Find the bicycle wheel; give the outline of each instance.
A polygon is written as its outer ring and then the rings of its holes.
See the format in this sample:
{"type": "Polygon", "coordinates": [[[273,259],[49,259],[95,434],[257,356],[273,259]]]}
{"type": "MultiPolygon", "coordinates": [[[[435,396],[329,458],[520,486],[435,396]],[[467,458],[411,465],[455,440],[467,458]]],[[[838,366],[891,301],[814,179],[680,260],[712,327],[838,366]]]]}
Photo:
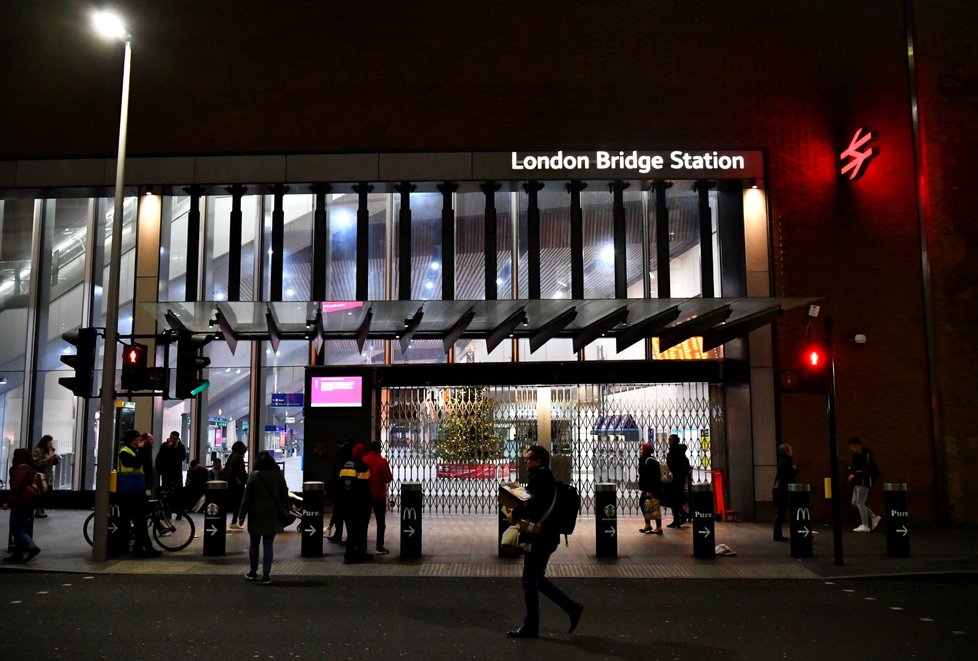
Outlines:
{"type": "Polygon", "coordinates": [[[179,551],[190,545],[195,535],[195,524],[192,518],[186,513],[178,512],[172,514],[173,518],[159,521],[159,525],[152,526],[154,540],[163,549],[169,551],[179,551]]]}
{"type": "Polygon", "coordinates": [[[84,537],[89,546],[93,546],[94,526],[94,522],[95,512],[92,512],[85,520],[83,526],[83,531],[84,537]]]}

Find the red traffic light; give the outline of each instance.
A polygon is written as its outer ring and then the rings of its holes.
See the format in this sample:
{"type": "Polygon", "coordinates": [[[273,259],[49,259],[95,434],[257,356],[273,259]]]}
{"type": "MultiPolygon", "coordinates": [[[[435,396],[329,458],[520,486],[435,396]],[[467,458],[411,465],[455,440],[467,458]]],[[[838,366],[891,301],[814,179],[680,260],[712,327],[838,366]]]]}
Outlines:
{"type": "Polygon", "coordinates": [[[829,365],[828,349],[822,343],[811,343],[805,347],[803,363],[804,368],[810,371],[816,372],[828,369],[829,365]]]}
{"type": "Polygon", "coordinates": [[[130,346],[126,354],[126,363],[133,365],[137,365],[141,364],[144,354],[138,349],[134,346],[130,346]]]}

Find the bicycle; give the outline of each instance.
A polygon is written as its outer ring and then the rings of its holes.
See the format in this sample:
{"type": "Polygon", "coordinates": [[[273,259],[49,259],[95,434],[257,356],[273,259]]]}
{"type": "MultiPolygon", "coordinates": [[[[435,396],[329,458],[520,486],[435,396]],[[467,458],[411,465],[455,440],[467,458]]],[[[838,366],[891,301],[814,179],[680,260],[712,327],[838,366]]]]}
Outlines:
{"type": "MultiPolygon", "coordinates": [[[[161,491],[158,499],[150,499],[149,503],[151,508],[147,520],[147,526],[151,529],[152,538],[161,549],[168,551],[179,551],[190,545],[194,538],[196,526],[192,518],[182,507],[172,508],[167,505],[171,495],[161,491]]],[[[83,532],[86,542],[92,547],[94,536],[94,520],[95,514],[93,511],[86,519],[83,526],[83,532]]]]}

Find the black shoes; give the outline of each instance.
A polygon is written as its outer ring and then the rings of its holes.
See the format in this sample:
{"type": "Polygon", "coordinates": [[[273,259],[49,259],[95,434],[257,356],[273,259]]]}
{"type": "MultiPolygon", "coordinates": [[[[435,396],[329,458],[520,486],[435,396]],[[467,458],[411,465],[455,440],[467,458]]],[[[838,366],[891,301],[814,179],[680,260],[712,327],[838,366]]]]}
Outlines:
{"type": "Polygon", "coordinates": [[[583,604],[577,604],[573,610],[569,614],[570,620],[569,633],[573,633],[577,627],[584,609],[583,604]]]}
{"type": "Polygon", "coordinates": [[[334,535],[335,536],[327,537],[327,541],[338,544],[342,545],[346,544],[345,543],[340,536],[334,535]]]}
{"type": "Polygon", "coordinates": [[[517,629],[506,632],[509,638],[524,639],[535,639],[539,638],[538,629],[531,629],[524,625],[517,629]]]}
{"type": "Polygon", "coordinates": [[[28,550],[24,562],[29,562],[40,553],[41,549],[35,546],[33,549],[28,550]]]}
{"type": "Polygon", "coordinates": [[[158,550],[154,549],[144,549],[146,550],[133,551],[131,557],[134,558],[139,559],[156,558],[161,556],[162,552],[158,550]]]}

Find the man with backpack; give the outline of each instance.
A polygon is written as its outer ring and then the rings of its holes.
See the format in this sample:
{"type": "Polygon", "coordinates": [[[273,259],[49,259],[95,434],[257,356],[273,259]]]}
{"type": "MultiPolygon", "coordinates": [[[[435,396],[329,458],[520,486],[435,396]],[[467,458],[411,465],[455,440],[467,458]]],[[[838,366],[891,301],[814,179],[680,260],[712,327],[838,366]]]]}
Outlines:
{"type": "Polygon", "coordinates": [[[873,453],[862,445],[861,437],[855,436],[848,441],[849,448],[853,455],[852,463],[849,468],[848,481],[853,485],[852,505],[856,507],[860,514],[861,524],[855,528],[853,532],[869,532],[875,529],[881,520],[880,516],[874,514],[865,504],[872,484],[880,475],[873,453]]]}
{"type": "Polygon", "coordinates": [[[529,476],[526,489],[533,496],[526,503],[514,508],[510,518],[518,526],[529,543],[529,547],[524,557],[524,565],[521,583],[524,594],[526,613],[522,626],[506,633],[510,638],[539,638],[539,596],[541,592],[568,614],[570,620],[569,633],[573,632],[577,626],[584,608],[582,604],[572,599],[545,575],[550,556],[559,545],[561,525],[557,511],[558,487],[550,468],[550,453],[545,447],[534,445],[526,450],[524,457],[529,476]]]}

